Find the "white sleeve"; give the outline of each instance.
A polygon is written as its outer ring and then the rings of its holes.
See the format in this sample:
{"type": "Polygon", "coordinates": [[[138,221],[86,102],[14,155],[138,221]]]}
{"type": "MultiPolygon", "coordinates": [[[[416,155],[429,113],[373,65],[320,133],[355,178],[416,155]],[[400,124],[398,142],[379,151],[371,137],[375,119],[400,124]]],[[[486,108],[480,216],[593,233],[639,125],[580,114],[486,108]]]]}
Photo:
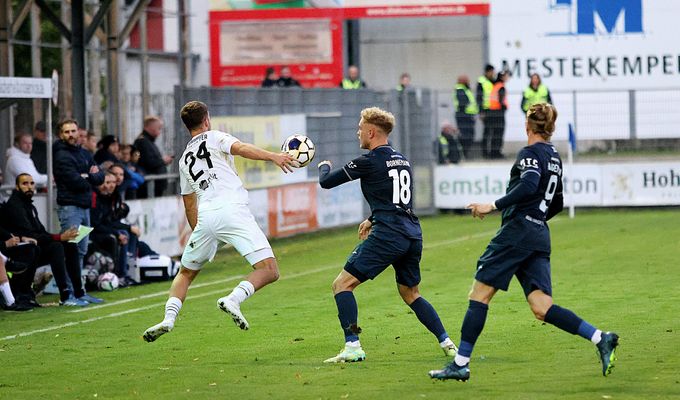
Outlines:
{"type": "Polygon", "coordinates": [[[188,179],[184,170],[180,168],[180,183],[181,195],[187,195],[195,192],[190,183],[188,179]]]}
{"type": "Polygon", "coordinates": [[[219,132],[217,135],[217,146],[219,150],[227,154],[231,154],[231,146],[235,143],[240,141],[233,136],[227,133],[223,132],[219,132]]]}

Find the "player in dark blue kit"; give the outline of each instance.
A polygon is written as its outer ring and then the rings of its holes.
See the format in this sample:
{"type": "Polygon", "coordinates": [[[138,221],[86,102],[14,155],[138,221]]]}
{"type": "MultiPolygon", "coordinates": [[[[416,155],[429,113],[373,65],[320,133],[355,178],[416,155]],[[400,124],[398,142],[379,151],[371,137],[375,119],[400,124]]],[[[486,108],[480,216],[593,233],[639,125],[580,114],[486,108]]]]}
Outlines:
{"type": "Polygon", "coordinates": [[[445,354],[453,357],[457,349],[446,332],[435,309],[419,294],[420,270],[419,266],[422,250],[422,234],[419,222],[412,210],[413,184],[411,166],[407,159],[388,144],[388,136],[394,126],[395,120],[392,114],[375,107],[362,110],[357,134],[362,148],[370,152],[349,162],[340,169],[331,172],[331,161],[319,162],[319,181],[322,188],[329,189],[359,178],[362,191],[371,209],[371,216],[359,225],[359,238],[365,240],[356,247],[332,285],[338,312],[338,317],[345,336],[345,347],[338,355],[323,361],[329,363],[364,361],[366,355],[359,342],[358,311],[353,290],[366,280],[375,278],[391,264],[394,268],[399,293],[420,320],[437,338],[445,354]]]}
{"type": "Polygon", "coordinates": [[[562,182],[562,161],[550,141],[558,113],[552,105],[545,103],[532,105],[527,112],[526,129],[529,144],[520,151],[512,168],[506,195],[491,204],[474,203],[468,206],[473,216],[483,219],[485,215],[497,209],[502,211],[502,226],[478,261],[475,281],[469,296],[469,306],[462,325],[460,347],[453,361],[442,369],[428,372],[432,378],[466,380],[470,377],[469,363],[473,348],[484,327],[489,303],[498,290],[507,290],[512,276],[516,276],[522,287],[532,312],[538,320],[544,321],[572,334],[577,334],[592,342],[597,346],[603,366],[602,372],[605,377],[611,372],[619,337],[614,333],[600,331],[569,310],[553,304],[550,269],[550,235],[546,221],[561,211],[563,207],[562,182]]]}

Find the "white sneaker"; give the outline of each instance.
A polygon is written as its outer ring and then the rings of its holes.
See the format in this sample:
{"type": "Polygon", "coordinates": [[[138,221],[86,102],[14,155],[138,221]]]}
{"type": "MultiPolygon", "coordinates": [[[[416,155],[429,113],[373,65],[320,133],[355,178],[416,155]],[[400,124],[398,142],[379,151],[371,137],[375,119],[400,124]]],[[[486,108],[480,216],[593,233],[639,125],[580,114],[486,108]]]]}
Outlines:
{"type": "Polygon", "coordinates": [[[249,325],[247,321],[241,312],[239,306],[228,297],[230,296],[226,296],[218,299],[217,304],[220,309],[231,316],[234,322],[240,329],[245,330],[249,330],[249,325]]]}
{"type": "Polygon", "coordinates": [[[366,354],[363,349],[359,346],[350,346],[346,345],[342,351],[336,356],[324,360],[324,363],[334,363],[357,362],[364,361],[366,357],[366,354]]]}
{"type": "Polygon", "coordinates": [[[143,335],[143,339],[147,342],[152,342],[154,341],[164,334],[169,332],[173,329],[174,325],[171,323],[164,321],[151,327],[146,330],[143,335]]]}

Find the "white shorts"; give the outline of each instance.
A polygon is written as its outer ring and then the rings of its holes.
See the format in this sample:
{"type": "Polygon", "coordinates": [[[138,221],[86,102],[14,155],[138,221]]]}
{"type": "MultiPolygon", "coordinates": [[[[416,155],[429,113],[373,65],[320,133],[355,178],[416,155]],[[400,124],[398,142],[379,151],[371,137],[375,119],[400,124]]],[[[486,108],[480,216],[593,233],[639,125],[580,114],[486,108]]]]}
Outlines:
{"type": "Polygon", "coordinates": [[[219,247],[225,243],[231,244],[252,265],[267,258],[274,257],[271,247],[266,237],[257,224],[247,205],[229,204],[222,208],[199,211],[197,226],[191,235],[182,255],[181,264],[186,268],[199,271],[205,263],[213,259],[219,247]]]}

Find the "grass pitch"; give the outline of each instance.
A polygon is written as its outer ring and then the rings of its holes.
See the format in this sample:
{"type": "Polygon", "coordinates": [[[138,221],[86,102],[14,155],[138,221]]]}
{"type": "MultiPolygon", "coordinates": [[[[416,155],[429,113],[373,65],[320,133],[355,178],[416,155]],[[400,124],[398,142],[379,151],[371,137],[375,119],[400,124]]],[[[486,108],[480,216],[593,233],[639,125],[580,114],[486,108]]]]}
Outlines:
{"type": "MultiPolygon", "coordinates": [[[[573,221],[563,216],[551,223],[553,242],[552,265],[555,303],[568,308],[601,329],[616,331],[621,337],[617,363],[611,376],[603,378],[593,344],[534,320],[518,284],[514,281],[508,293],[500,292],[492,302],[486,327],[473,353],[471,380],[466,383],[432,381],[426,373],[447,363],[435,340],[398,296],[391,269],[356,289],[362,344],[368,355],[365,362],[340,365],[321,364],[324,359],[334,355],[344,346],[330,285],[357,241],[355,227],[271,242],[281,266],[281,280],[248,300],[242,308],[252,327],[247,333],[239,330],[216,306],[216,299],[229,291],[249,269],[233,250],[222,251],[216,261],[206,266],[193,287],[173,331],[150,345],[141,339],[143,330],[161,320],[169,282],[140,286],[103,294],[106,305],[81,309],[47,307],[25,314],[0,312],[0,399],[106,399],[110,398],[169,399],[258,399],[262,398],[331,399],[473,398],[478,399],[680,399],[680,274],[677,267],[680,250],[680,211],[674,210],[581,211],[573,221]]],[[[500,223],[498,214],[479,222],[468,217],[444,215],[422,219],[424,234],[421,293],[435,306],[453,340],[457,342],[476,261],[500,223]]],[[[54,301],[53,296],[38,299],[43,302],[54,301]]]]}

